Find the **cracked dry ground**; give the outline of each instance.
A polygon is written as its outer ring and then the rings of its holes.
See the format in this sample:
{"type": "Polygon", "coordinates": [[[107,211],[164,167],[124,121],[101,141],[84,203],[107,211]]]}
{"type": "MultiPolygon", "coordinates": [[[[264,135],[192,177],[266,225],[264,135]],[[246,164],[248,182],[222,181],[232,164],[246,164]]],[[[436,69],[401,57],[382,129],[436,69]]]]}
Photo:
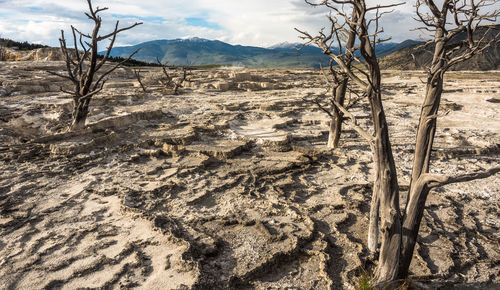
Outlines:
{"type": "MultiPolygon", "coordinates": [[[[360,273],[373,267],[367,260],[366,237],[371,187],[372,166],[368,147],[348,128],[342,140],[342,150],[331,151],[324,148],[327,140],[327,119],[318,109],[301,98],[324,92],[318,71],[278,70],[252,70],[245,73],[282,86],[275,90],[245,91],[241,90],[217,91],[211,84],[229,78],[229,70],[195,71],[193,85],[181,96],[168,96],[155,86],[145,95],[133,86],[133,75],[126,71],[116,74],[106,92],[95,99],[88,129],[79,133],[64,133],[60,122],[69,122],[69,100],[57,91],[57,78],[44,81],[42,69],[60,67],[61,63],[8,63],[0,71],[4,94],[0,100],[1,121],[0,126],[0,289],[138,288],[143,289],[272,289],[280,288],[321,289],[353,289],[360,273]],[[32,90],[35,81],[39,88],[32,90]]],[[[498,287],[500,280],[499,213],[499,179],[492,177],[485,180],[450,186],[432,192],[429,197],[411,270],[415,280],[429,287],[498,287]]],[[[498,163],[500,125],[497,117],[499,112],[500,73],[465,73],[450,73],[443,102],[443,116],[440,120],[433,168],[439,173],[454,174],[488,168],[498,163]]],[[[385,72],[384,87],[385,102],[401,183],[408,184],[412,147],[423,87],[419,73],[385,72]]],[[[365,103],[353,110],[365,126],[369,126],[365,103]]]]}

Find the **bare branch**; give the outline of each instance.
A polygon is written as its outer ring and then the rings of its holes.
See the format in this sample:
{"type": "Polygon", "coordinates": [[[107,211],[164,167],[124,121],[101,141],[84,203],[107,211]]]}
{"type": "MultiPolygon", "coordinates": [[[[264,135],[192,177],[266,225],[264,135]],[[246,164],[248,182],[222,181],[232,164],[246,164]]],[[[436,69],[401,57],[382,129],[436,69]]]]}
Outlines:
{"type": "Polygon", "coordinates": [[[143,83],[140,75],[141,71],[140,69],[134,69],[133,71],[135,76],[141,87],[143,91],[143,92],[147,92],[147,91],[143,83]]]}
{"type": "Polygon", "coordinates": [[[491,40],[485,43],[484,40],[486,37],[488,32],[486,32],[480,40],[471,44],[469,43],[470,45],[468,49],[460,55],[454,57],[449,60],[447,65],[445,68],[446,70],[455,65],[462,62],[467,60],[473,57],[474,55],[479,54],[490,47],[495,43],[499,42],[500,40],[500,32],[496,34],[496,36],[491,40]]]}
{"type": "Polygon", "coordinates": [[[129,57],[120,62],[115,65],[110,69],[102,74],[95,83],[94,90],[96,89],[96,88],[103,79],[108,75],[128,61],[136,54],[140,51],[140,47],[139,49],[135,50],[129,57]]]}
{"type": "MultiPolygon", "coordinates": [[[[334,116],[331,111],[324,107],[321,103],[318,95],[318,97],[312,99],[302,98],[304,102],[310,102],[316,105],[317,105],[317,107],[327,114],[329,117],[334,118],[334,116]]],[[[324,98],[324,95],[323,96],[324,98]]]]}
{"type": "MultiPolygon", "coordinates": [[[[101,41],[110,37],[115,36],[119,33],[124,31],[129,30],[139,25],[141,25],[144,23],[142,22],[137,22],[132,25],[120,29],[116,29],[113,32],[103,36],[98,37],[97,40],[97,41],[101,41]]],[[[120,21],[117,21],[116,26],[118,26],[119,22],[120,21]]]]}
{"type": "Polygon", "coordinates": [[[76,92],[63,89],[64,88],[60,87],[60,91],[73,96],[77,93],[76,92]]]}
{"type": "Polygon", "coordinates": [[[367,12],[374,10],[378,10],[391,8],[403,5],[406,3],[404,2],[399,2],[401,3],[397,3],[386,5],[379,5],[372,7],[367,8],[366,11],[367,12]]]}
{"type": "Polygon", "coordinates": [[[46,72],[52,75],[67,79],[73,82],[75,80],[70,77],[71,76],[66,75],[51,71],[47,70],[46,71],[46,72]]]}
{"type": "Polygon", "coordinates": [[[454,183],[458,183],[487,178],[495,175],[500,172],[500,165],[481,172],[471,173],[455,176],[447,176],[431,174],[423,174],[421,177],[423,182],[425,182],[429,188],[441,187],[442,186],[454,183]]]}
{"type": "Polygon", "coordinates": [[[364,130],[358,123],[354,115],[352,114],[345,108],[337,102],[336,101],[332,99],[332,101],[338,109],[344,113],[350,120],[350,124],[353,129],[361,136],[367,140],[370,144],[373,144],[375,137],[371,134],[364,130]]]}

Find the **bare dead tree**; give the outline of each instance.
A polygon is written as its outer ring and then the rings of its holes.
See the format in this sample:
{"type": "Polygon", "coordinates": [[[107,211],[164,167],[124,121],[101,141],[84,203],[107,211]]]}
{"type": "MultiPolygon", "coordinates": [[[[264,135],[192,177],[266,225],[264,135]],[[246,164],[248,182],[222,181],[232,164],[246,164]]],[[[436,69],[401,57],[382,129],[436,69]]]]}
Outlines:
{"type": "MultiPolygon", "coordinates": [[[[369,142],[375,167],[375,171],[368,240],[368,247],[371,252],[376,252],[379,230],[378,226],[380,197],[380,192],[386,192],[391,195],[381,202],[392,203],[396,206],[399,206],[394,202],[399,199],[398,192],[397,178],[392,151],[388,134],[388,128],[382,104],[380,87],[381,75],[375,51],[375,45],[388,39],[379,39],[378,35],[382,32],[378,25],[380,17],[384,14],[381,9],[393,7],[397,5],[379,6],[368,8],[363,0],[349,1],[328,0],[323,2],[342,20],[342,23],[331,17],[334,21],[331,29],[335,31],[340,27],[344,30],[348,30],[356,36],[360,44],[353,46],[351,56],[359,65],[353,67],[337,54],[329,54],[338,65],[338,69],[362,90],[364,96],[368,98],[370,104],[372,119],[374,124],[373,133],[367,132],[358,125],[353,115],[350,115],[351,126],[363,137],[369,142]],[[375,31],[371,35],[368,31],[370,23],[375,23],[375,31]],[[359,50],[364,60],[362,61],[354,55],[354,50],[359,50]],[[375,18],[371,20],[365,20],[370,12],[376,12],[375,18]]],[[[382,216],[382,220],[395,220],[394,226],[399,225],[399,210],[395,213],[387,213],[382,216]]],[[[349,112],[341,103],[334,102],[338,109],[343,112],[349,112]]],[[[385,248],[383,253],[389,256],[395,253],[388,254],[391,249],[385,248]]],[[[300,32],[311,40],[315,38],[304,32],[300,32]]],[[[379,265],[386,262],[380,260],[379,265]]],[[[389,237],[382,237],[383,241],[389,237]]]]}
{"type": "Polygon", "coordinates": [[[5,61],[6,59],[6,46],[3,40],[0,37],[0,61],[5,61]]]}
{"type": "Polygon", "coordinates": [[[142,81],[141,75],[141,71],[140,68],[138,69],[133,69],[134,76],[135,76],[141,87],[144,93],[148,92],[147,91],[146,87],[145,86],[142,81]]]}
{"type": "MultiPolygon", "coordinates": [[[[320,31],[319,35],[313,37],[306,32],[300,30],[295,28],[298,32],[302,34],[302,39],[306,40],[308,44],[313,43],[322,49],[323,54],[328,55],[331,59],[329,66],[330,78],[325,75],[325,79],[328,81],[330,94],[327,98],[322,100],[319,98],[312,100],[316,105],[330,117],[329,136],[327,146],[329,148],[338,148],[341,135],[344,114],[334,103],[336,102],[342,106],[345,106],[346,92],[350,91],[351,95],[356,93],[352,91],[349,86],[349,77],[340,69],[335,66],[337,61],[342,61],[346,67],[350,68],[354,58],[354,45],[356,37],[355,31],[349,29],[348,23],[343,19],[339,20],[335,18],[330,14],[327,18],[330,24],[330,29],[328,33],[324,33],[324,29],[320,31]]],[[[322,6],[330,8],[334,11],[339,8],[332,5],[331,1],[323,1],[316,3],[306,0],[304,1],[314,7],[322,6]]],[[[351,21],[356,21],[356,19],[348,19],[351,21]]],[[[351,17],[357,17],[353,13],[351,17]]]]}
{"type": "Polygon", "coordinates": [[[354,88],[347,82],[345,87],[345,91],[339,89],[339,86],[343,86],[344,82],[338,83],[335,78],[329,77],[322,67],[321,72],[328,86],[327,92],[313,98],[304,98],[304,102],[309,102],[315,104],[320,110],[324,112],[330,117],[329,134],[327,145],[328,148],[338,148],[342,130],[342,125],[348,115],[341,109],[344,109],[348,111],[359,103],[362,98],[354,88]]]}
{"type": "Polygon", "coordinates": [[[99,13],[109,8],[93,8],[91,0],[87,0],[89,9],[85,14],[88,18],[94,22],[94,27],[91,34],[81,32],[71,25],[74,50],[68,49],[63,29],[61,32],[61,37],[59,40],[62,54],[66,63],[67,74],[61,74],[54,72],[48,73],[62,77],[71,81],[74,87],[73,91],[60,89],[66,93],[71,94],[73,98],[73,105],[71,129],[79,129],[84,127],[89,110],[89,105],[92,97],[102,91],[108,75],[127,61],[139,51],[137,50],[126,59],[114,65],[99,75],[97,74],[107,61],[114,44],[116,37],[119,33],[130,29],[143,23],[136,23],[127,27],[119,28],[119,21],[116,22],[113,32],[103,35],[98,35],[102,24],[102,19],[99,13]],[[98,43],[108,38],[110,42],[103,58],[99,58],[98,51],[98,43]]]}
{"type": "Polygon", "coordinates": [[[174,95],[178,95],[179,93],[179,89],[183,87],[183,86],[184,81],[186,81],[188,76],[187,69],[183,67],[182,70],[182,77],[178,80],[174,80],[174,78],[170,75],[168,71],[169,67],[168,67],[167,63],[162,63],[158,57],[156,57],[157,63],[161,66],[164,77],[164,79],[159,79],[160,82],[166,90],[172,90],[174,95]]]}
{"type": "MultiPolygon", "coordinates": [[[[358,47],[362,57],[362,66],[347,66],[338,55],[331,55],[342,71],[354,83],[362,89],[370,104],[373,127],[373,133],[367,132],[357,124],[355,117],[351,114],[339,103],[335,102],[338,109],[345,113],[358,133],[369,142],[373,157],[375,174],[371,207],[368,240],[369,251],[376,251],[380,235],[380,252],[374,279],[376,285],[381,286],[388,282],[404,278],[408,275],[408,271],[425,204],[426,196],[432,188],[452,183],[468,181],[488,177],[500,172],[500,167],[495,167],[483,172],[469,173],[455,177],[437,176],[428,173],[440,97],[443,89],[443,75],[451,66],[467,59],[487,48],[494,41],[498,41],[498,34],[493,41],[485,42],[483,38],[475,40],[474,33],[479,28],[485,26],[480,22],[497,20],[498,12],[481,14],[481,9],[493,1],[484,0],[472,1],[445,0],[443,6],[439,8],[430,0],[418,0],[417,11],[423,4],[430,8],[431,14],[427,16],[419,11],[417,14],[427,27],[435,32],[435,36],[431,41],[435,46],[434,58],[428,72],[428,82],[426,96],[422,110],[417,136],[414,162],[409,195],[405,212],[401,216],[399,200],[399,187],[396,171],[381,94],[381,74],[374,47],[385,39],[378,38],[383,31],[379,24],[380,18],[387,12],[383,10],[400,4],[367,6],[365,0],[327,0],[332,10],[347,23],[350,29],[355,32],[359,43],[358,47]],[[466,40],[452,42],[462,32],[467,32],[466,40]],[[450,14],[455,21],[451,28],[446,20],[450,14]]],[[[315,39],[308,34],[300,32],[309,39],[315,39]]]]}
{"type": "Polygon", "coordinates": [[[498,172],[498,168],[483,174],[472,175],[467,174],[462,177],[444,177],[429,174],[432,148],[436,130],[438,113],[443,87],[443,80],[445,72],[453,66],[466,60],[483,51],[500,40],[498,31],[491,40],[486,39],[491,26],[500,14],[499,10],[488,12],[484,9],[495,4],[495,0],[445,0],[440,7],[432,0],[416,0],[416,19],[423,24],[422,30],[433,33],[433,37],[423,46],[433,46],[433,58],[431,63],[427,68],[427,81],[425,97],[422,107],[417,134],[410,186],[404,215],[400,269],[399,273],[400,277],[406,277],[413,253],[428,193],[433,188],[451,183],[487,177],[498,172]],[[479,39],[477,37],[478,30],[483,30],[479,39]],[[448,21],[451,17],[452,21],[448,21]]]}

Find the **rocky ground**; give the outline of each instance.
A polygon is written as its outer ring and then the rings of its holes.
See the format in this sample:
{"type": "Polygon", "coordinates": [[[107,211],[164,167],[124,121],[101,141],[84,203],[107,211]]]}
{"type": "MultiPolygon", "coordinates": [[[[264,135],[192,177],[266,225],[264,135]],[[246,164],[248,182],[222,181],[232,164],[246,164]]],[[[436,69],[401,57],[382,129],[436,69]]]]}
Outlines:
{"type": "MultiPolygon", "coordinates": [[[[367,257],[366,238],[371,188],[372,165],[368,146],[348,127],[341,141],[343,148],[332,151],[326,148],[328,117],[313,104],[304,100],[324,93],[324,84],[318,70],[251,70],[232,68],[194,71],[182,94],[174,97],[158,85],[159,68],[142,69],[148,92],[142,92],[130,69],[121,69],[114,74],[103,92],[93,99],[87,130],[80,132],[66,132],[70,119],[71,99],[59,91],[59,86],[68,86],[60,78],[48,75],[44,70],[63,71],[62,62],[0,62],[0,289],[103,288],[178,289],[282,289],[353,289],[360,274],[373,268],[367,257]]],[[[447,186],[433,191],[429,197],[411,270],[418,285],[429,287],[499,288],[500,282],[500,179],[496,176],[483,180],[447,186]]],[[[499,163],[500,125],[500,72],[450,72],[446,81],[432,170],[450,175],[487,169],[499,163]]],[[[421,72],[386,71],[383,75],[384,98],[403,196],[410,174],[413,145],[425,78],[421,72]]],[[[352,111],[369,128],[367,105],[361,102],[352,111]]]]}

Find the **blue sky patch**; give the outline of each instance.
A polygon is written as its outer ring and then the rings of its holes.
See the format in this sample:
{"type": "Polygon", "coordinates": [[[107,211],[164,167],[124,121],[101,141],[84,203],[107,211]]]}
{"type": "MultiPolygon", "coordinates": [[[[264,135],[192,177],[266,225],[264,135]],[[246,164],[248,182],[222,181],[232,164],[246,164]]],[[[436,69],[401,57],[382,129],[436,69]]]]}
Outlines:
{"type": "Polygon", "coordinates": [[[216,30],[222,30],[222,27],[216,23],[206,21],[206,20],[202,18],[192,17],[190,18],[185,18],[186,21],[189,26],[202,27],[208,28],[216,30]]]}
{"type": "Polygon", "coordinates": [[[135,15],[117,14],[112,14],[113,17],[118,18],[129,18],[137,19],[143,22],[148,23],[161,23],[166,20],[165,18],[161,17],[139,17],[135,15]]]}

